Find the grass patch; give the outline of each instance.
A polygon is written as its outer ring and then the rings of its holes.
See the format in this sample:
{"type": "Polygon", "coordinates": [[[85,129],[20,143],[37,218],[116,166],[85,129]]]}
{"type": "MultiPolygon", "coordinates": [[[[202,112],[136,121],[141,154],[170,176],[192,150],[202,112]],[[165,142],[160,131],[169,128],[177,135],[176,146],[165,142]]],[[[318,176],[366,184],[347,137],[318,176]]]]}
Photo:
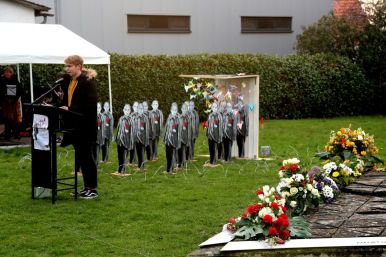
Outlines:
{"type": "MultiPolygon", "coordinates": [[[[253,202],[255,190],[265,184],[273,185],[278,182],[277,169],[283,159],[297,157],[309,166],[319,163],[314,153],[322,150],[329,137],[329,132],[352,124],[352,128],[362,127],[366,132],[375,135],[376,145],[381,148],[379,157],[386,159],[385,149],[386,143],[385,116],[365,116],[328,119],[283,120],[267,120],[264,127],[260,132],[260,145],[270,145],[273,161],[248,161],[234,160],[234,164],[223,164],[216,168],[209,169],[202,166],[209,157],[202,156],[208,154],[206,139],[202,130],[196,148],[197,161],[188,163],[187,169],[172,177],[162,174],[166,165],[164,148],[161,142],[159,149],[160,157],[158,161],[146,163],[146,172],[136,173],[130,177],[114,177],[109,174],[117,169],[117,159],[115,143],[111,143],[110,154],[111,163],[100,164],[98,176],[100,198],[93,200],[82,200],[74,201],[68,192],[59,192],[59,199],[55,205],[51,205],[50,199],[31,200],[31,174],[28,148],[20,148],[9,150],[0,150],[0,168],[1,176],[0,197],[1,205],[0,214],[1,240],[0,256],[166,256],[184,256],[196,249],[200,243],[219,232],[230,216],[239,216],[249,203],[253,202]]],[[[73,149],[69,147],[58,151],[58,173],[62,176],[67,176],[71,173],[73,165],[73,149]]]]}

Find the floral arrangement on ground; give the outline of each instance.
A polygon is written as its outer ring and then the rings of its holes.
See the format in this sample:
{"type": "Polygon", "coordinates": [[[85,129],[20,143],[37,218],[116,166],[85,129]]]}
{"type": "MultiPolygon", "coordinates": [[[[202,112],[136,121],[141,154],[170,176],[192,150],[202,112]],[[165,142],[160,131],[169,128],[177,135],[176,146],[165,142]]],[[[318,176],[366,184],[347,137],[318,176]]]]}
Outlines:
{"type": "Polygon", "coordinates": [[[278,172],[279,181],[276,187],[264,186],[256,192],[257,202],[248,206],[245,212],[238,218],[231,217],[224,228],[232,232],[232,240],[264,240],[271,244],[282,244],[292,238],[308,238],[312,235],[308,224],[303,215],[311,209],[314,210],[322,203],[328,204],[338,197],[342,189],[351,184],[366,171],[385,171],[382,160],[375,156],[379,150],[375,145],[374,137],[366,133],[361,128],[353,130],[349,127],[343,128],[336,132],[332,131],[330,135],[330,139],[325,148],[326,152],[316,154],[321,160],[320,166],[314,166],[309,170],[303,167],[297,158],[283,160],[278,172]]]}

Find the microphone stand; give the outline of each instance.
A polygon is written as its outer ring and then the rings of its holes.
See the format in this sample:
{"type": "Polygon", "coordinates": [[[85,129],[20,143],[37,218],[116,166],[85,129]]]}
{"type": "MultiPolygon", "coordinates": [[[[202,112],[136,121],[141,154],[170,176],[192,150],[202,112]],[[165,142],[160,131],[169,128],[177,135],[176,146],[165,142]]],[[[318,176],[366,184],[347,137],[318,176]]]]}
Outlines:
{"type": "Polygon", "coordinates": [[[59,86],[60,86],[60,83],[56,83],[56,85],[55,83],[53,87],[52,87],[46,92],[41,95],[30,104],[34,104],[36,103],[44,97],[53,91],[59,86]]]}

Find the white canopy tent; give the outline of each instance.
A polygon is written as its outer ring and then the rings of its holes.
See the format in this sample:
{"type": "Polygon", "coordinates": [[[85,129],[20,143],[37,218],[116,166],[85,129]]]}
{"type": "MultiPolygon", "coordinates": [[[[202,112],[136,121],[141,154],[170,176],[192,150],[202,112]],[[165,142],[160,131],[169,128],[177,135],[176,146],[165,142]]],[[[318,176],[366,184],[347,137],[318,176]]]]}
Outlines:
{"type": "Polygon", "coordinates": [[[111,85],[110,62],[110,57],[107,53],[61,25],[53,24],[10,23],[4,22],[0,22],[0,30],[3,36],[0,42],[0,64],[15,64],[26,63],[30,65],[30,73],[31,103],[34,99],[33,90],[32,64],[64,64],[65,57],[76,54],[83,57],[85,64],[108,64],[109,101],[112,111],[112,94],[111,85]]]}

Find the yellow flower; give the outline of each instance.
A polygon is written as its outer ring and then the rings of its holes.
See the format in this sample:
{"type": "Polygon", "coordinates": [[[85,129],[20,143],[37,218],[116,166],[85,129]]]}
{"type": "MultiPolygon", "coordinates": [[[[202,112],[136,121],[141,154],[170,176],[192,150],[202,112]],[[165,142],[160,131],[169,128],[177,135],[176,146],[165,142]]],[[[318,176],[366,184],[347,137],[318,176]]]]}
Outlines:
{"type": "Polygon", "coordinates": [[[341,133],[346,133],[346,128],[342,128],[340,129],[341,133]]]}
{"type": "Polygon", "coordinates": [[[342,134],[341,130],[340,132],[339,130],[337,133],[338,136],[341,136],[342,134]]]}
{"type": "Polygon", "coordinates": [[[346,160],[345,159],[344,164],[348,165],[350,162],[350,160],[346,160]]]}
{"type": "Polygon", "coordinates": [[[357,154],[357,149],[355,147],[352,152],[353,152],[353,154],[357,155],[358,153],[357,154]]]}
{"type": "Polygon", "coordinates": [[[341,174],[340,173],[336,171],[334,172],[333,172],[332,176],[336,178],[337,177],[341,174]]]}
{"type": "Polygon", "coordinates": [[[370,153],[373,155],[377,154],[379,150],[377,147],[373,147],[371,148],[370,149],[370,153]]]}
{"type": "Polygon", "coordinates": [[[366,156],[367,152],[366,154],[366,151],[361,151],[361,155],[364,156],[366,156]]]}

